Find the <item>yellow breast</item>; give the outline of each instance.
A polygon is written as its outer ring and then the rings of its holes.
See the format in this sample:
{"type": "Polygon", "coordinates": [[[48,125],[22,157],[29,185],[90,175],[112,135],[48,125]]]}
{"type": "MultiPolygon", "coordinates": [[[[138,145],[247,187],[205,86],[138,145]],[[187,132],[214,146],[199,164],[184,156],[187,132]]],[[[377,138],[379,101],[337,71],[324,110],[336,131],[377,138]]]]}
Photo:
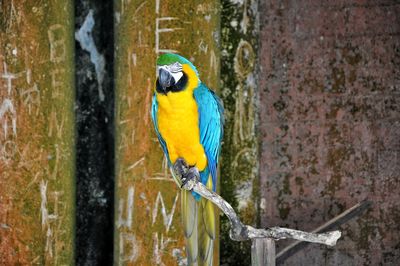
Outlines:
{"type": "Polygon", "coordinates": [[[165,140],[171,162],[175,163],[176,159],[181,157],[191,166],[196,166],[200,171],[204,170],[207,165],[207,159],[203,147],[200,142],[200,135],[198,121],[198,112],[197,105],[193,96],[192,86],[197,87],[197,84],[188,84],[189,88],[179,92],[170,92],[166,95],[157,93],[158,109],[157,117],[158,121],[158,126],[161,136],[165,140]]]}

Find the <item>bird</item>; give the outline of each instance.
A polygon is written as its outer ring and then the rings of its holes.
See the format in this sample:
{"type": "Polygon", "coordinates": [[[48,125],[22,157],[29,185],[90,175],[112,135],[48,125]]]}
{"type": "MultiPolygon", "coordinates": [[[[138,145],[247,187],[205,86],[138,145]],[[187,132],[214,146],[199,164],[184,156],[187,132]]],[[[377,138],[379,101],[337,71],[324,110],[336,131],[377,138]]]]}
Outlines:
{"type": "MultiPolygon", "coordinates": [[[[209,189],[216,192],[217,182],[217,168],[223,135],[224,115],[223,104],[219,97],[200,80],[199,73],[194,64],[181,55],[170,53],[160,54],[157,60],[157,75],[152,102],[151,115],[157,137],[168,162],[170,169],[177,164],[183,164],[189,167],[187,179],[196,177],[209,189]]],[[[188,265],[213,265],[213,258],[216,235],[216,210],[213,203],[203,198],[195,192],[181,189],[181,213],[183,230],[186,241],[186,252],[188,265]]],[[[186,181],[180,178],[171,170],[172,176],[179,187],[186,181]]]]}

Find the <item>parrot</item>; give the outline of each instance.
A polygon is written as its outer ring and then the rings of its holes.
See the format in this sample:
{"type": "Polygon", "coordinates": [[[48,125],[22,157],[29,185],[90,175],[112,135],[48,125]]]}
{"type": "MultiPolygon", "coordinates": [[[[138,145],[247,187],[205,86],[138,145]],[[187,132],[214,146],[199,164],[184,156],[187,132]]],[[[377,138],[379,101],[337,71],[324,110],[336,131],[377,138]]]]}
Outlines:
{"type": "MultiPolygon", "coordinates": [[[[182,187],[186,180],[197,177],[208,189],[216,192],[217,182],[217,168],[223,134],[224,116],[223,104],[219,97],[200,80],[198,71],[192,62],[180,55],[172,53],[160,54],[157,60],[157,76],[152,100],[151,115],[155,131],[164,154],[167,159],[173,178],[177,185],[182,187]],[[182,179],[176,176],[173,170],[174,164],[183,164],[189,167],[188,176],[182,179]]],[[[216,237],[216,211],[212,202],[191,191],[181,189],[181,213],[183,230],[186,242],[186,252],[188,265],[213,265],[214,241],[216,237]]]]}

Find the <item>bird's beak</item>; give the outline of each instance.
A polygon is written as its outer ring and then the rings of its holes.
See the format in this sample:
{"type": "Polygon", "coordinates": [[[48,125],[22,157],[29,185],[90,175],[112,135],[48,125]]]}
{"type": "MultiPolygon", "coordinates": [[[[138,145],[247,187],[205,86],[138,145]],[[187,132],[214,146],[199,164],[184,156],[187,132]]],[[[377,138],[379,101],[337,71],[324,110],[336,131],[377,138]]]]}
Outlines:
{"type": "Polygon", "coordinates": [[[172,75],[166,70],[162,68],[160,68],[159,71],[159,83],[164,91],[166,91],[166,88],[173,86],[175,83],[175,81],[172,75]]]}

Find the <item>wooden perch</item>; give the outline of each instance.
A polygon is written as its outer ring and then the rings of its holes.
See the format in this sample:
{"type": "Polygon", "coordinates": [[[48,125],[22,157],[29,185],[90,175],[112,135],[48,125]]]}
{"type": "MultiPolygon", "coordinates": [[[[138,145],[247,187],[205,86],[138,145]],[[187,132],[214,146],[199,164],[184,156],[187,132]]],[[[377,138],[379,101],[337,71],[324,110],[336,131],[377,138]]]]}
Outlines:
{"type": "Polygon", "coordinates": [[[341,235],[340,231],[335,231],[318,234],[305,232],[288,228],[274,227],[266,229],[258,229],[248,225],[244,225],[240,220],[231,205],[227,202],[219,195],[207,189],[202,183],[195,179],[191,179],[183,187],[183,188],[197,193],[211,201],[222,210],[229,220],[232,226],[231,228],[230,235],[231,239],[237,241],[243,241],[258,238],[272,238],[276,240],[285,239],[289,238],[304,241],[323,244],[330,246],[334,246],[341,235]]]}
{"type": "MultiPolygon", "coordinates": [[[[243,224],[230,204],[217,194],[211,191],[195,178],[194,178],[186,182],[182,188],[191,191],[193,191],[213,202],[217,207],[221,209],[228,218],[231,224],[230,238],[235,241],[240,241],[251,240],[259,238],[268,238],[276,240],[292,238],[297,240],[323,244],[330,246],[334,246],[341,235],[341,231],[333,231],[319,234],[315,233],[311,233],[290,229],[288,228],[274,227],[266,229],[258,229],[248,225],[243,224]]],[[[181,176],[179,173],[183,174],[187,173],[188,169],[186,166],[181,165],[179,170],[175,164],[174,168],[176,173],[181,176]]]]}

